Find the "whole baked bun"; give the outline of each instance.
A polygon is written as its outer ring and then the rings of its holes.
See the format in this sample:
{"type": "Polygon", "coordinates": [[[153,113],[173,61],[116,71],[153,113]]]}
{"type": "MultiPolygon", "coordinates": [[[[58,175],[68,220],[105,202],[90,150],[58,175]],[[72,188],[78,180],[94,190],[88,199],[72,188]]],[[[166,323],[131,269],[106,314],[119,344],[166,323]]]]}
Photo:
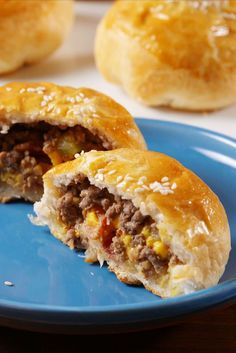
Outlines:
{"type": "Polygon", "coordinates": [[[166,297],[189,293],[217,284],[224,271],[230,253],[230,229],[225,211],[219,199],[201,179],[174,159],[161,153],[126,148],[109,151],[92,151],[78,155],[77,159],[56,166],[44,175],[44,193],[41,201],[36,203],[34,207],[37,216],[34,223],[48,226],[54,236],[72,248],[85,248],[85,262],[107,262],[110,270],[114,272],[121,281],[128,284],[143,285],[155,294],[166,297]]]}
{"type": "Polygon", "coordinates": [[[218,109],[236,102],[236,0],[189,0],[167,1],[158,0],[152,1],[126,0],[124,1],[116,1],[101,22],[97,30],[95,50],[97,66],[105,78],[110,81],[121,85],[128,94],[146,104],[153,106],[168,106],[180,109],[197,111],[218,109]]]}
{"type": "Polygon", "coordinates": [[[61,45],[71,26],[73,18],[73,1],[67,0],[0,0],[0,74],[7,73],[15,70],[25,64],[31,64],[39,61],[47,56],[57,49],[61,45]]]}

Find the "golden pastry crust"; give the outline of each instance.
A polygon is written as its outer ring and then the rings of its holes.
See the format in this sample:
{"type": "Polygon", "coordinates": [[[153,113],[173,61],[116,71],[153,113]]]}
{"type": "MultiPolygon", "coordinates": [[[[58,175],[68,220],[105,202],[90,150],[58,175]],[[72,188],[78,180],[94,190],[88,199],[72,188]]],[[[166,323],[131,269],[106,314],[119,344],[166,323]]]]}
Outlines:
{"type": "Polygon", "coordinates": [[[32,0],[0,0],[0,74],[12,71],[20,67],[25,64],[29,64],[37,62],[50,54],[60,46],[72,25],[73,15],[73,2],[70,0],[42,0],[38,1],[32,0]]]}
{"type": "Polygon", "coordinates": [[[74,161],[59,165],[48,172],[44,176],[44,194],[40,202],[35,204],[35,210],[41,223],[48,225],[52,233],[61,240],[65,237],[66,231],[58,220],[54,207],[59,196],[59,189],[61,185],[68,185],[79,172],[87,176],[91,184],[101,188],[105,187],[112,193],[132,201],[135,207],[139,208],[143,215],[150,215],[157,223],[162,241],[168,246],[176,257],[181,260],[181,264],[174,264],[169,267],[168,280],[163,286],[157,285],[134,273],[130,273],[124,268],[119,267],[114,263],[108,262],[110,269],[115,272],[120,280],[129,283],[143,283],[145,287],[154,293],[164,297],[191,292],[202,288],[206,288],[216,284],[223,273],[229,256],[230,246],[230,232],[226,214],[224,209],[218,198],[206,184],[197,176],[174,159],[163,154],[155,152],[124,149],[118,149],[113,151],[99,152],[92,151],[84,154],[74,161]]]}
{"type": "Polygon", "coordinates": [[[11,126],[16,123],[34,123],[43,121],[55,126],[61,126],[72,127],[78,125],[82,126],[111,144],[115,148],[124,147],[145,149],[146,147],[144,140],[131,115],[124,108],[109,97],[91,89],[85,88],[79,88],[65,87],[43,82],[35,83],[14,82],[0,87],[0,128],[5,134],[11,126]]]}
{"type": "Polygon", "coordinates": [[[146,104],[155,106],[162,105],[180,109],[193,110],[208,110],[217,109],[235,103],[236,75],[236,2],[232,0],[211,0],[207,1],[199,0],[190,0],[168,1],[162,0],[152,1],[126,0],[124,1],[116,1],[100,23],[97,31],[95,51],[97,66],[107,80],[122,85],[128,94],[146,104]]]}

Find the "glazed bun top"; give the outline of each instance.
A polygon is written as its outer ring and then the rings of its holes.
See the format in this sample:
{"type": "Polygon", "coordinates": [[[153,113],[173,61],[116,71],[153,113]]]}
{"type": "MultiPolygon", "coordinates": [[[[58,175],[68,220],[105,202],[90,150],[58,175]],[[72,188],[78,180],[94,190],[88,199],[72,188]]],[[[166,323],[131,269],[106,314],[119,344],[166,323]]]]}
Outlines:
{"type": "Polygon", "coordinates": [[[197,75],[201,75],[203,70],[207,74],[213,73],[212,63],[216,62],[223,61],[225,65],[235,69],[236,61],[236,0],[175,0],[171,1],[161,0],[150,1],[128,0],[119,0],[113,7],[106,21],[107,27],[116,28],[126,33],[135,40],[140,42],[142,46],[153,54],[157,56],[160,61],[171,66],[175,69],[191,69],[197,75]]]}
{"type": "MultiPolygon", "coordinates": [[[[69,185],[80,172],[89,178],[90,183],[102,189],[107,188],[110,193],[120,196],[125,199],[132,200],[135,207],[140,209],[142,214],[151,216],[157,223],[161,239],[181,261],[184,265],[170,266],[169,270],[171,281],[171,286],[179,288],[181,293],[208,287],[216,284],[223,273],[229,256],[230,246],[230,232],[227,217],[224,209],[218,198],[213,192],[202,180],[176,160],[166,155],[156,152],[125,149],[119,149],[111,151],[91,151],[81,155],[75,160],[56,166],[44,175],[44,194],[40,202],[35,204],[35,209],[38,216],[38,221],[44,224],[48,224],[52,232],[60,238],[67,228],[62,229],[54,208],[56,204],[56,200],[60,195],[60,186],[69,185]]],[[[169,296],[169,287],[162,295],[169,296]]]]}
{"type": "Polygon", "coordinates": [[[68,32],[71,27],[73,18],[73,0],[14,0],[0,0],[0,74],[9,72],[14,70],[25,64],[30,64],[38,61],[42,59],[53,52],[63,41],[68,32]]]}
{"type": "Polygon", "coordinates": [[[236,76],[236,0],[157,0],[153,1],[125,0],[115,2],[102,21],[97,32],[96,51],[97,65],[105,77],[110,81],[122,84],[127,92],[134,97],[149,105],[165,105],[183,109],[196,110],[207,110],[219,108],[235,102],[236,76]],[[105,55],[109,46],[112,53],[105,66],[105,55]],[[114,48],[110,47],[114,41],[114,48]]]}
{"type": "Polygon", "coordinates": [[[55,126],[74,127],[72,126],[80,125],[101,138],[104,142],[108,143],[109,148],[117,148],[122,147],[146,149],[146,145],[144,139],[133,118],[126,109],[111,98],[101,93],[91,89],[85,88],[76,88],[56,85],[51,83],[41,82],[13,82],[0,87],[0,129],[2,133],[7,133],[12,125],[18,123],[32,123],[45,122],[55,126]]]}

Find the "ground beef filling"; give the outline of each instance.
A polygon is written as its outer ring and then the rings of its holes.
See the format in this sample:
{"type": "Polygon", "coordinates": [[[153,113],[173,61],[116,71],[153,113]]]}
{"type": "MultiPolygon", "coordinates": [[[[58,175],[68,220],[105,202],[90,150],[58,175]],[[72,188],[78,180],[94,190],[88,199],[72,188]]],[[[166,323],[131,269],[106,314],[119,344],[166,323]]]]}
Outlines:
{"type": "Polygon", "coordinates": [[[101,140],[82,127],[78,126],[72,128],[54,127],[45,123],[39,123],[37,124],[16,124],[12,126],[7,134],[0,134],[0,183],[9,185],[17,189],[25,194],[35,192],[35,200],[39,200],[43,192],[42,175],[54,165],[73,159],[75,153],[82,151],[80,150],[88,151],[92,149],[100,150],[104,150],[101,140]]]}
{"type": "Polygon", "coordinates": [[[168,253],[164,258],[157,255],[153,249],[147,245],[147,232],[152,236],[148,239],[160,240],[158,230],[156,224],[150,216],[143,216],[139,209],[136,208],[130,200],[124,200],[117,196],[110,194],[106,188],[102,190],[93,185],[91,185],[86,177],[79,175],[75,181],[68,186],[61,188],[61,197],[58,201],[57,205],[59,216],[63,222],[68,226],[68,239],[69,243],[73,242],[73,236],[75,242],[74,247],[78,241],[78,235],[73,234],[73,229],[80,229],[79,225],[85,223],[89,214],[96,214],[99,220],[97,230],[104,249],[110,256],[114,256],[116,260],[122,262],[128,260],[132,263],[139,264],[141,270],[145,275],[156,274],[167,270],[170,255],[168,253]]]}

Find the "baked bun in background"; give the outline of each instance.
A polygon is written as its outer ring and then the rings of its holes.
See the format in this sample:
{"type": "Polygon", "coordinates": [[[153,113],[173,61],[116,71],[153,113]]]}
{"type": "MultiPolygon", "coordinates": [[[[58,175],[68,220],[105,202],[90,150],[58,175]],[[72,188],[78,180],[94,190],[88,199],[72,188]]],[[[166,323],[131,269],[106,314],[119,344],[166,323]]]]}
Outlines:
{"type": "Polygon", "coordinates": [[[182,0],[174,1],[157,0],[153,1],[125,0],[115,2],[101,22],[97,30],[95,51],[97,67],[108,81],[120,84],[129,95],[148,105],[155,106],[168,106],[173,108],[197,111],[218,109],[236,102],[236,0],[182,0]]]}
{"type": "Polygon", "coordinates": [[[7,73],[15,70],[25,64],[32,64],[41,60],[46,57],[58,48],[63,42],[71,27],[73,18],[73,1],[69,0],[0,0],[0,74],[7,73]]]}
{"type": "Polygon", "coordinates": [[[215,285],[223,273],[229,256],[230,246],[230,233],[226,213],[218,198],[202,180],[174,159],[166,155],[155,152],[125,149],[109,151],[91,151],[81,155],[73,161],[61,164],[52,169],[44,175],[44,194],[41,201],[34,205],[37,216],[33,223],[44,225],[48,225],[53,235],[72,248],[86,248],[85,261],[90,262],[100,261],[101,266],[105,260],[110,268],[121,281],[130,284],[142,284],[155,294],[166,297],[189,293],[215,285]]]}
{"type": "Polygon", "coordinates": [[[23,198],[30,201],[39,200],[43,192],[42,175],[54,165],[73,159],[75,154],[82,151],[115,149],[122,147],[146,149],[146,145],[142,136],[131,115],[123,107],[107,96],[93,90],[84,88],[63,87],[48,83],[23,83],[17,82],[0,87],[0,202],[5,202],[15,198],[23,198]]]}

